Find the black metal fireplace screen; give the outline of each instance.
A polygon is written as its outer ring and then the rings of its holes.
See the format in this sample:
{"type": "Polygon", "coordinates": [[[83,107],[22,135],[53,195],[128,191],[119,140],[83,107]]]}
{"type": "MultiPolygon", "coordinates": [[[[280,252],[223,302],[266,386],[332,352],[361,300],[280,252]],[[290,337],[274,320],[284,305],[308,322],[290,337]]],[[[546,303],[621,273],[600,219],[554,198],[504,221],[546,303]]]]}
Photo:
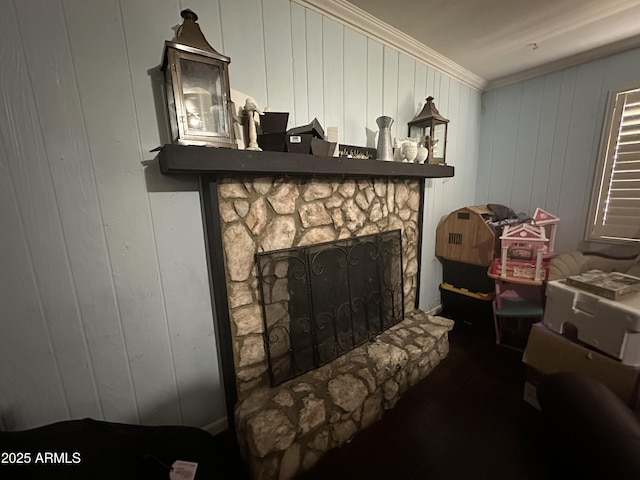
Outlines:
{"type": "Polygon", "coordinates": [[[262,304],[266,347],[271,385],[276,385],[325,364],[378,335],[404,318],[402,262],[402,247],[400,230],[393,231],[256,254],[259,288],[262,304]]]}

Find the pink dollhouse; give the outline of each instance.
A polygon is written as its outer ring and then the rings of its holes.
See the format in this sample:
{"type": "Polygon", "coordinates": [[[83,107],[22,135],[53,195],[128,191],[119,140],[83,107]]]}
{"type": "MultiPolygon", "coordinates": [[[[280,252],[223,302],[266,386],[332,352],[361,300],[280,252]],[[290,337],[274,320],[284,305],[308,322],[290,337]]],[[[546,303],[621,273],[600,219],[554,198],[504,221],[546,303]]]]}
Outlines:
{"type": "Polygon", "coordinates": [[[541,282],[546,279],[547,269],[543,261],[548,252],[548,246],[549,240],[546,236],[545,228],[543,226],[528,224],[520,224],[512,226],[506,226],[501,237],[501,257],[494,260],[492,273],[504,279],[511,277],[517,279],[527,279],[534,282],[541,282]]]}
{"type": "Polygon", "coordinates": [[[532,223],[535,225],[544,227],[546,236],[549,240],[545,257],[549,257],[553,254],[554,248],[557,225],[561,219],[539,208],[537,208],[534,213],[532,223]]]}

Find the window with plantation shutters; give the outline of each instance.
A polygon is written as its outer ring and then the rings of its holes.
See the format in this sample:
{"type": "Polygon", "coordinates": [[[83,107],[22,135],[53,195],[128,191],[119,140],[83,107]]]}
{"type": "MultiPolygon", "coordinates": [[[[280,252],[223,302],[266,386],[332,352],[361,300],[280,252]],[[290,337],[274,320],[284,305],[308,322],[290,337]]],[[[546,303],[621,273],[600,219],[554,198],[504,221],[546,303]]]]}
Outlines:
{"type": "Polygon", "coordinates": [[[640,87],[630,90],[621,91],[611,95],[600,148],[599,159],[587,228],[587,240],[614,242],[640,242],[640,87]]]}

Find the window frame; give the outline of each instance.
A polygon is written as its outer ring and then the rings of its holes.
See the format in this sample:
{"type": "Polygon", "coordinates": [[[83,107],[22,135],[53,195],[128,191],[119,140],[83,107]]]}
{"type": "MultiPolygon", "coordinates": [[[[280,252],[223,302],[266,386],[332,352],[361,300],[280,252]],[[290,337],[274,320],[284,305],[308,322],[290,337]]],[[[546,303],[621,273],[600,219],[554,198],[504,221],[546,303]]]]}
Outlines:
{"type": "MultiPolygon", "coordinates": [[[[603,205],[609,197],[610,187],[614,173],[614,167],[617,154],[618,144],[625,105],[629,96],[639,97],[632,102],[640,101],[640,84],[633,87],[610,91],[608,98],[594,178],[585,233],[585,241],[617,244],[640,245],[640,216],[637,230],[634,237],[614,235],[607,231],[607,225],[605,219],[607,207],[603,205]]],[[[633,181],[640,182],[640,169],[634,176],[633,181]]],[[[640,191],[637,197],[640,198],[640,191]]],[[[610,223],[608,227],[612,228],[610,223]]]]}

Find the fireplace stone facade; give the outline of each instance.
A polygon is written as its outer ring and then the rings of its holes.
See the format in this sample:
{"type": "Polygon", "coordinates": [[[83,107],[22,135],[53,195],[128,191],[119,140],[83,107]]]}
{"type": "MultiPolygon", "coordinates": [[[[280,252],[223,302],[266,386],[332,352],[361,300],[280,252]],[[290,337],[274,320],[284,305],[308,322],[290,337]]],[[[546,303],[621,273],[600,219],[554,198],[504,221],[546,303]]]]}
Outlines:
{"type": "MultiPolygon", "coordinates": [[[[264,328],[258,295],[255,260],[255,252],[273,250],[398,229],[402,229],[405,312],[415,310],[418,263],[418,213],[421,200],[419,180],[364,179],[360,180],[326,179],[248,178],[221,180],[218,187],[219,205],[225,262],[238,392],[240,400],[254,388],[269,385],[266,356],[263,338],[264,328]]],[[[285,288],[273,294],[287,296],[285,288]]]]}
{"type": "MultiPolygon", "coordinates": [[[[289,480],[298,472],[309,468],[329,449],[347,442],[359,431],[379,419],[384,410],[392,407],[403,392],[429,373],[448,353],[448,333],[453,324],[450,320],[431,316],[416,309],[419,266],[419,220],[421,200],[421,179],[318,177],[248,177],[219,179],[217,190],[238,400],[235,409],[235,424],[239,442],[250,464],[254,478],[289,480]],[[274,388],[270,387],[255,256],[257,252],[276,250],[387,231],[401,229],[405,319],[376,338],[323,366],[292,379],[274,388]]],[[[282,298],[282,304],[271,301],[269,317],[286,316],[287,284],[284,280],[269,292],[270,298],[282,298]]]]}

